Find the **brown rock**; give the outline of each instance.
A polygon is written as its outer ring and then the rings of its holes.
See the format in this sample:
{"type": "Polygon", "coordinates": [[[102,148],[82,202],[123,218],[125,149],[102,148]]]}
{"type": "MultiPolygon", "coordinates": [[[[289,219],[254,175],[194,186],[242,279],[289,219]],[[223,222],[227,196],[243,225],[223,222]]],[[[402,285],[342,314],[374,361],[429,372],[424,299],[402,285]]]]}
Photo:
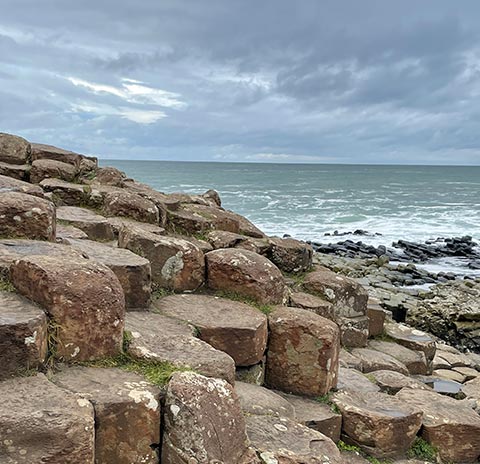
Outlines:
{"type": "Polygon", "coordinates": [[[40,181],[40,185],[44,190],[44,191],[49,193],[53,202],[58,206],[81,206],[89,204],[91,189],[89,186],[85,185],[68,182],[60,179],[52,178],[47,178],[40,181]]]}
{"type": "Polygon", "coordinates": [[[84,239],[88,239],[88,235],[80,229],[70,225],[58,224],[56,226],[56,238],[57,242],[62,243],[68,243],[68,239],[77,239],[79,240],[84,239]]]}
{"type": "Polygon", "coordinates": [[[339,326],[341,335],[341,345],[349,348],[361,348],[367,346],[369,321],[368,317],[364,316],[357,317],[337,317],[336,321],[339,326]]]}
{"type": "Polygon", "coordinates": [[[48,159],[40,159],[33,162],[30,172],[30,182],[38,184],[43,180],[49,178],[57,178],[71,183],[75,178],[77,173],[76,169],[73,165],[59,161],[48,159]]]}
{"type": "Polygon", "coordinates": [[[57,208],[57,220],[67,224],[78,228],[82,230],[87,234],[90,240],[109,241],[114,239],[114,235],[112,227],[108,222],[105,217],[99,215],[88,209],[68,206],[65,206],[57,208]]]}
{"type": "MultiPolygon", "coordinates": [[[[378,458],[387,458],[402,455],[410,448],[422,424],[422,409],[404,402],[394,397],[381,393],[363,393],[348,391],[336,393],[333,397],[333,401],[341,411],[343,422],[342,429],[344,434],[355,444],[368,454],[378,458]]],[[[411,390],[416,392],[421,390],[411,390]]]]}
{"type": "Polygon", "coordinates": [[[206,376],[222,378],[233,384],[235,380],[235,365],[233,359],[225,353],[194,337],[194,328],[177,320],[158,314],[147,312],[131,312],[126,314],[126,328],[133,336],[127,351],[135,358],[169,362],[180,368],[192,369],[206,376]]]}
{"type": "Polygon", "coordinates": [[[321,298],[307,293],[301,292],[293,292],[290,296],[290,306],[295,307],[302,308],[308,310],[333,321],[334,317],[333,304],[321,298]]]}
{"type": "Polygon", "coordinates": [[[30,166],[26,164],[19,165],[0,162],[0,175],[9,177],[20,180],[27,180],[30,169],[30,166]]]}
{"type": "Polygon", "coordinates": [[[60,387],[78,395],[93,404],[96,424],[95,437],[95,462],[102,463],[129,464],[151,464],[158,463],[158,456],[154,450],[160,443],[160,418],[159,389],[146,382],[141,376],[118,369],[110,369],[78,367],[63,370],[53,376],[53,382],[60,387]]]}
{"type": "Polygon", "coordinates": [[[433,371],[432,375],[441,379],[452,380],[459,383],[462,383],[466,381],[466,377],[458,372],[452,370],[444,369],[438,369],[433,371]]]}
{"type": "Polygon", "coordinates": [[[367,307],[367,314],[369,321],[369,337],[373,337],[378,336],[383,334],[384,330],[384,325],[386,316],[386,312],[381,306],[377,304],[373,304],[369,303],[367,307]]]}
{"type": "Polygon", "coordinates": [[[209,252],[213,250],[213,247],[207,241],[194,237],[190,236],[178,235],[174,235],[174,237],[176,237],[191,243],[201,250],[204,254],[209,252]]]}
{"type": "Polygon", "coordinates": [[[158,235],[165,235],[165,229],[156,224],[147,223],[136,221],[132,219],[123,217],[108,217],[107,221],[112,227],[116,236],[117,236],[122,228],[125,227],[128,229],[133,227],[142,229],[148,232],[158,235]]]}
{"type": "Polygon", "coordinates": [[[247,237],[236,233],[219,230],[213,230],[208,233],[206,237],[209,243],[212,245],[213,249],[230,248],[234,247],[240,243],[246,241],[247,237]]]}
{"type": "Polygon", "coordinates": [[[125,305],[123,291],[117,278],[109,268],[87,259],[66,260],[51,256],[30,256],[15,262],[11,268],[11,279],[18,291],[44,308],[55,323],[57,328],[55,336],[57,340],[56,353],[58,358],[66,360],[85,361],[110,356],[114,356],[120,352],[122,344],[125,305]]]}
{"type": "Polygon", "coordinates": [[[31,154],[31,146],[28,141],[20,137],[13,135],[4,133],[0,133],[0,162],[18,165],[23,165],[29,162],[31,154]]]}
{"type": "Polygon", "coordinates": [[[429,389],[426,385],[420,381],[395,371],[384,370],[370,372],[369,377],[373,378],[378,386],[379,386],[381,391],[389,394],[394,395],[400,391],[401,389],[406,387],[410,388],[429,389]]]}
{"type": "Polygon", "coordinates": [[[242,382],[236,382],[235,386],[235,390],[239,398],[241,407],[244,412],[248,414],[265,415],[272,415],[294,419],[295,419],[295,410],[293,405],[289,401],[273,391],[260,386],[242,382]]]}
{"type": "Polygon", "coordinates": [[[340,351],[339,357],[339,361],[340,367],[344,367],[354,369],[361,371],[362,369],[362,363],[360,359],[354,356],[349,352],[345,349],[343,347],[340,351]]]}
{"type": "Polygon", "coordinates": [[[478,412],[480,409],[480,377],[476,377],[476,378],[466,382],[461,388],[467,399],[472,401],[474,409],[478,412]]]}
{"type": "Polygon", "coordinates": [[[237,367],[235,375],[236,380],[241,382],[248,383],[261,386],[264,384],[265,376],[266,358],[265,355],[261,362],[251,366],[243,367],[237,367]]]}
{"type": "Polygon", "coordinates": [[[32,154],[32,161],[44,159],[54,160],[73,165],[82,174],[93,171],[97,168],[97,158],[93,157],[89,157],[56,147],[42,144],[36,144],[31,144],[32,154]]]}
{"type": "Polygon", "coordinates": [[[232,249],[222,249],[210,252],[205,255],[207,268],[207,284],[211,289],[237,293],[248,298],[251,298],[262,304],[281,304],[285,297],[286,288],[283,277],[279,269],[265,257],[246,250],[232,249]]]}
{"type": "Polygon", "coordinates": [[[232,387],[225,380],[208,378],[191,372],[174,373],[168,385],[165,401],[165,433],[163,438],[162,455],[162,463],[169,464],[179,464],[188,462],[209,463],[217,462],[227,464],[246,464],[251,462],[248,458],[249,453],[244,420],[239,401],[232,387]]]}
{"type": "Polygon", "coordinates": [[[325,268],[317,267],[315,271],[306,275],[303,284],[304,289],[309,292],[314,293],[332,303],[334,307],[336,315],[343,317],[354,317],[365,316],[367,307],[368,294],[365,289],[354,280],[344,276],[339,275],[325,268]]]}
{"type": "Polygon", "coordinates": [[[480,372],[477,371],[477,370],[470,367],[456,367],[452,369],[461,374],[465,377],[466,381],[469,381],[476,378],[480,376],[480,372]]]}
{"type": "Polygon", "coordinates": [[[150,262],[146,259],[133,253],[127,249],[112,247],[96,242],[88,240],[82,240],[68,239],[68,243],[75,249],[82,253],[86,256],[110,268],[116,275],[123,289],[125,296],[125,301],[127,309],[138,309],[145,308],[149,305],[151,294],[151,269],[150,262]]]}
{"type": "Polygon", "coordinates": [[[220,196],[218,192],[212,189],[207,190],[202,196],[204,198],[211,202],[212,202],[219,207],[221,207],[221,200],[220,196]]]}
{"type": "Polygon", "coordinates": [[[390,355],[399,361],[407,367],[409,374],[414,375],[427,375],[427,362],[424,353],[420,351],[415,351],[395,343],[377,340],[371,340],[368,345],[369,348],[390,355]]]}
{"type": "Polygon", "coordinates": [[[252,446],[260,457],[262,463],[309,464],[344,464],[340,454],[335,444],[332,440],[319,432],[284,417],[251,415],[246,417],[247,433],[252,446]]]}
{"type": "Polygon", "coordinates": [[[92,405],[87,401],[57,387],[41,374],[35,376],[11,379],[0,383],[0,396],[2,400],[0,407],[0,462],[7,464],[22,463],[31,463],[94,464],[94,415],[92,405]]]}
{"type": "Polygon", "coordinates": [[[103,212],[108,216],[118,216],[131,218],[137,221],[155,224],[159,224],[159,212],[157,207],[153,202],[134,193],[126,191],[116,191],[106,194],[104,199],[103,212]]]}
{"type": "Polygon", "coordinates": [[[244,235],[254,238],[258,238],[263,239],[267,236],[257,227],[249,220],[245,217],[233,212],[229,211],[230,215],[238,221],[239,226],[238,233],[244,235]]]}
{"type": "Polygon", "coordinates": [[[270,387],[290,393],[303,394],[309,396],[320,396],[324,395],[337,384],[338,358],[340,347],[338,326],[332,322],[322,317],[305,310],[297,308],[277,307],[269,316],[270,335],[267,356],[267,382],[270,387]]]}
{"type": "Polygon", "coordinates": [[[453,462],[475,462],[480,454],[480,417],[468,404],[439,394],[428,390],[421,390],[404,388],[395,396],[401,401],[424,411],[422,427],[422,438],[436,447],[442,460],[453,462]]]}
{"type": "Polygon", "coordinates": [[[355,369],[340,367],[338,375],[337,391],[346,391],[367,393],[380,391],[380,387],[366,376],[360,372],[355,369]]]}
{"type": "Polygon", "coordinates": [[[52,203],[44,199],[22,193],[14,192],[3,192],[0,197],[0,236],[4,238],[23,238],[55,241],[55,208],[52,203]]]}
{"type": "Polygon", "coordinates": [[[30,184],[30,183],[8,177],[4,175],[0,175],[0,192],[2,195],[6,192],[17,192],[31,195],[36,196],[42,198],[44,197],[44,192],[39,186],[30,184]]]}
{"type": "Polygon", "coordinates": [[[267,317],[258,310],[246,304],[218,297],[203,295],[174,295],[157,300],[154,304],[155,309],[162,314],[191,323],[199,330],[199,338],[210,344],[215,348],[225,352],[233,358],[237,366],[247,366],[255,364],[262,360],[266,348],[267,338],[267,317]]]}
{"type": "Polygon", "coordinates": [[[452,367],[467,367],[471,366],[471,360],[464,354],[459,352],[457,353],[448,352],[443,350],[439,350],[435,353],[439,356],[438,357],[447,362],[452,367]]]}
{"type": "Polygon", "coordinates": [[[296,273],[308,271],[312,265],[313,251],[312,247],[304,242],[290,238],[280,238],[275,237],[270,238],[271,246],[269,257],[271,261],[279,267],[282,271],[290,273],[296,273]]]}
{"type": "Polygon", "coordinates": [[[34,369],[40,366],[45,360],[47,349],[47,319],[45,314],[41,309],[14,293],[0,292],[0,381],[22,370],[34,369]]]}
{"type": "Polygon", "coordinates": [[[128,228],[124,227],[119,231],[118,247],[126,248],[141,256],[145,257],[150,261],[152,269],[152,280],[161,287],[168,288],[177,291],[195,290],[203,284],[205,276],[205,259],[203,253],[193,244],[184,240],[167,236],[160,236],[136,227],[128,228]]]}
{"type": "Polygon", "coordinates": [[[101,168],[97,168],[96,175],[94,179],[94,183],[105,185],[109,185],[119,187],[123,187],[126,177],[125,173],[120,171],[113,167],[105,167],[101,168]]]}
{"type": "Polygon", "coordinates": [[[362,370],[365,374],[377,370],[392,370],[408,376],[408,370],[405,365],[393,357],[385,353],[371,349],[365,348],[356,348],[352,350],[352,354],[356,357],[361,360],[362,366],[362,370]]]}

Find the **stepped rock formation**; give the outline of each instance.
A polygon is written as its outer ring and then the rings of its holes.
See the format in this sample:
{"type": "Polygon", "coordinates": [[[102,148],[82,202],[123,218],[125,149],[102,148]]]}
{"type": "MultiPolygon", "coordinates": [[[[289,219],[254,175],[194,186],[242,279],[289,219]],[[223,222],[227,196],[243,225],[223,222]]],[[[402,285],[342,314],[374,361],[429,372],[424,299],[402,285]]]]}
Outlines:
{"type": "Polygon", "coordinates": [[[422,439],[409,453],[436,447],[441,458],[450,462],[475,462],[480,454],[480,356],[437,343],[434,336],[393,321],[391,314],[363,288],[359,281],[317,265],[310,245],[292,238],[268,237],[249,220],[223,207],[219,193],[213,190],[197,195],[161,193],[113,168],[98,168],[97,159],[51,146],[34,144],[10,134],[0,134],[0,441],[0,463],[110,464],[317,464],[364,463],[367,455],[382,459],[402,460],[409,447],[422,439]]]}

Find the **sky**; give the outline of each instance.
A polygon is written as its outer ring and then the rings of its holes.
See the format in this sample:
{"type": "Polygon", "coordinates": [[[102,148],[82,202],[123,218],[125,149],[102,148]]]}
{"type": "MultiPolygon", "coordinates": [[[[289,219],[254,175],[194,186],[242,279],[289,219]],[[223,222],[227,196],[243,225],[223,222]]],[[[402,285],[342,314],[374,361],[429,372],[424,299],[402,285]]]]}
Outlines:
{"type": "Polygon", "coordinates": [[[150,159],[208,161],[318,163],[453,164],[480,165],[480,0],[201,0],[0,0],[0,131],[22,135],[31,141],[50,144],[106,159],[150,159]]]}

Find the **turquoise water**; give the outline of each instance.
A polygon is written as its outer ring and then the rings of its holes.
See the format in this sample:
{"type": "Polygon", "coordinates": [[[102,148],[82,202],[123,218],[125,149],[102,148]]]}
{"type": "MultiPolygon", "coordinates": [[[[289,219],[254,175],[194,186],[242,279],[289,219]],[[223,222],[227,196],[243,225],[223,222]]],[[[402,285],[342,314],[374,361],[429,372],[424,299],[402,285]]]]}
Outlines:
{"type": "Polygon", "coordinates": [[[382,236],[360,238],[367,243],[390,245],[392,241],[400,239],[425,240],[433,237],[469,235],[480,241],[480,167],[329,165],[308,165],[168,162],[160,161],[123,161],[109,160],[102,163],[117,167],[135,179],[146,183],[161,191],[168,192],[182,191],[190,193],[201,193],[212,187],[220,193],[224,207],[246,216],[267,233],[281,235],[286,233],[301,239],[328,242],[332,239],[323,235],[328,232],[364,229],[382,236]]]}

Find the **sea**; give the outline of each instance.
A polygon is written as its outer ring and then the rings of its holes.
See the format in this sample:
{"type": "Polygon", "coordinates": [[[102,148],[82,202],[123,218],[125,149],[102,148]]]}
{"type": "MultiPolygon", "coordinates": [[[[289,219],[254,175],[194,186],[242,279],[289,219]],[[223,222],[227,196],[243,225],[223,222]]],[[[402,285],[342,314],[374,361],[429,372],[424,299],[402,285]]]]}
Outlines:
{"type": "MultiPolygon", "coordinates": [[[[268,235],[282,236],[286,234],[299,239],[322,243],[329,243],[349,239],[375,245],[389,246],[400,239],[421,242],[439,237],[455,237],[469,235],[480,243],[480,166],[433,166],[288,164],[104,160],[102,165],[111,165],[125,172],[128,176],[145,183],[162,192],[202,193],[212,188],[219,192],[223,206],[247,217],[268,235]],[[357,229],[368,231],[370,236],[344,236],[334,237],[325,234],[352,232],[357,229]]],[[[480,272],[465,271],[462,260],[449,258],[428,263],[425,267],[434,272],[451,270],[472,275],[480,272]]]]}

